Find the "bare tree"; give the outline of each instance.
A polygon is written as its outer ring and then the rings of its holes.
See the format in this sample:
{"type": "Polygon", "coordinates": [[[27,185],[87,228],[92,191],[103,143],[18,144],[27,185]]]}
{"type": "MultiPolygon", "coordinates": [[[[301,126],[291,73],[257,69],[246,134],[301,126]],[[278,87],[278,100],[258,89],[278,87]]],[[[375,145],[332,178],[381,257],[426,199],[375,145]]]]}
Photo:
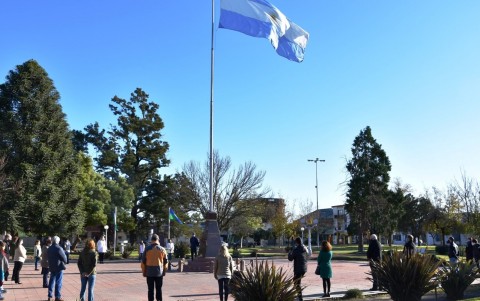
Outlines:
{"type": "MultiPolygon", "coordinates": [[[[213,181],[213,204],[220,230],[228,229],[232,221],[237,217],[243,215],[248,215],[252,203],[247,201],[265,197],[270,190],[262,188],[265,172],[256,170],[256,165],[251,162],[247,162],[235,169],[231,169],[232,166],[230,157],[221,157],[216,150],[213,155],[214,156],[213,181]]],[[[183,168],[183,172],[192,184],[193,197],[190,210],[199,211],[205,217],[210,210],[209,187],[210,165],[208,158],[202,167],[198,162],[191,161],[185,164],[183,168]]]]}

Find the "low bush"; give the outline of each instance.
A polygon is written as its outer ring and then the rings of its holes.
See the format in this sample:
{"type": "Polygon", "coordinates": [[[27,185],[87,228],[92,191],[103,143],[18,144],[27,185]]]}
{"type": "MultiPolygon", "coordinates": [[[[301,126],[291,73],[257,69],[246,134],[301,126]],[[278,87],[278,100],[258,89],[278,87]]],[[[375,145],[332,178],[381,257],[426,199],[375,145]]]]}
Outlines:
{"type": "Polygon", "coordinates": [[[373,262],[372,267],[372,272],[367,273],[370,275],[376,274],[379,280],[379,284],[390,296],[395,301],[420,301],[422,296],[436,287],[439,282],[437,272],[440,262],[436,261],[434,257],[416,254],[407,260],[401,252],[393,252],[391,256],[387,256],[380,262],[373,262]]]}
{"type": "Polygon", "coordinates": [[[362,299],[364,298],[363,293],[361,290],[357,289],[350,289],[348,290],[347,290],[343,298],[341,299],[362,299]]]}
{"type": "MultiPolygon", "coordinates": [[[[273,300],[292,301],[297,300],[298,291],[293,279],[293,275],[287,276],[287,273],[282,268],[278,269],[273,265],[269,266],[268,263],[261,262],[261,263],[255,266],[250,266],[245,272],[235,272],[230,283],[231,293],[235,300],[240,301],[263,300],[273,300]]],[[[299,288],[303,291],[304,287],[299,288]]]]}
{"type": "Polygon", "coordinates": [[[466,262],[462,261],[455,264],[445,263],[441,268],[442,274],[441,281],[441,285],[446,294],[448,299],[454,300],[458,300],[463,299],[465,291],[468,287],[475,279],[479,271],[475,263],[472,261],[466,262]]]}
{"type": "Polygon", "coordinates": [[[122,255],[121,253],[122,258],[126,259],[130,257],[131,253],[135,250],[135,247],[131,245],[128,245],[124,246],[124,249],[122,255]]]}
{"type": "Polygon", "coordinates": [[[190,252],[190,245],[184,242],[179,242],[181,243],[176,244],[174,250],[174,257],[177,258],[185,258],[186,254],[189,254],[190,252]]]}

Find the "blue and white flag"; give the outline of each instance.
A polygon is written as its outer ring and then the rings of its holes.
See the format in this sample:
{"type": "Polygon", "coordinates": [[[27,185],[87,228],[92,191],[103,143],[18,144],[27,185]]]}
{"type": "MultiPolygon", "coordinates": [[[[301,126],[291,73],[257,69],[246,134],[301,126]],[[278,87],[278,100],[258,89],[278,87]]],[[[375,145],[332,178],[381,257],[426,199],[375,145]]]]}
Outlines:
{"type": "Polygon", "coordinates": [[[280,11],[276,7],[264,0],[221,0],[221,7],[219,27],[238,31],[251,36],[265,38],[269,39],[272,45],[276,50],[278,54],[292,61],[301,62],[304,58],[304,53],[309,36],[307,32],[291,21],[280,11]]]}

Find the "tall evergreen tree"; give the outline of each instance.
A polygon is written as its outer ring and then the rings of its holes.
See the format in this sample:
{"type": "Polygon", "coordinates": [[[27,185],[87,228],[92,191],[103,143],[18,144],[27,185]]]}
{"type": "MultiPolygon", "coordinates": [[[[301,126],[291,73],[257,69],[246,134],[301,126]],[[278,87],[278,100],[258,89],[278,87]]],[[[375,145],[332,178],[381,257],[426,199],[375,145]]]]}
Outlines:
{"type": "Polygon", "coordinates": [[[372,135],[370,127],[366,126],[354,140],[352,148],[352,157],[347,163],[346,168],[350,175],[346,199],[345,208],[349,214],[353,223],[357,224],[358,236],[358,250],[363,252],[363,236],[368,230],[376,232],[380,229],[383,215],[383,211],[387,205],[388,185],[390,178],[389,173],[391,169],[391,165],[388,157],[385,152],[372,135]]]}
{"type": "Polygon", "coordinates": [[[78,164],[76,160],[76,154],[72,146],[70,132],[61,106],[59,102],[60,96],[46,71],[34,60],[30,60],[18,66],[7,75],[5,84],[0,85],[0,154],[7,155],[7,163],[5,170],[14,180],[22,185],[22,193],[14,199],[16,209],[19,229],[12,229],[38,234],[64,234],[76,232],[83,227],[84,215],[81,204],[82,200],[77,193],[76,185],[78,170],[78,164]]]}
{"type": "MultiPolygon", "coordinates": [[[[126,100],[115,96],[109,106],[114,115],[117,116],[117,124],[110,127],[108,131],[101,129],[97,122],[86,127],[86,140],[94,145],[99,155],[96,159],[96,168],[108,178],[115,180],[124,177],[134,191],[134,201],[131,210],[131,216],[135,224],[139,222],[139,217],[145,213],[146,209],[144,205],[147,200],[151,200],[152,196],[148,195],[149,187],[161,179],[160,168],[168,166],[169,162],[166,156],[169,146],[167,142],[163,141],[161,131],[165,126],[157,111],[160,105],[148,101],[148,94],[138,87],[131,95],[130,99],[126,100]]],[[[130,242],[136,241],[136,231],[134,228],[130,233],[130,242]]]]}

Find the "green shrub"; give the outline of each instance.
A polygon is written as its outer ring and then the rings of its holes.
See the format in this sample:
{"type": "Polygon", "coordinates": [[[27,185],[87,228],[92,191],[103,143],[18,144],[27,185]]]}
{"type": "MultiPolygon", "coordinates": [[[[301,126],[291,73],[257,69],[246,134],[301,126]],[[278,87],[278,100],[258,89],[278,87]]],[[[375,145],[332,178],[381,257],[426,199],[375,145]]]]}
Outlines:
{"type": "Polygon", "coordinates": [[[441,268],[442,274],[441,281],[441,285],[446,294],[448,299],[455,300],[463,299],[465,291],[468,287],[475,279],[478,273],[478,269],[476,265],[473,261],[465,262],[461,261],[456,264],[445,263],[441,268]]]}
{"type": "MultiPolygon", "coordinates": [[[[293,276],[287,276],[287,274],[282,268],[278,269],[273,265],[269,266],[268,263],[261,262],[258,266],[250,266],[245,272],[235,272],[230,283],[231,293],[236,301],[247,301],[256,300],[275,301],[273,300],[292,301],[297,300],[298,292],[293,279],[293,276]]],[[[299,288],[303,291],[304,287],[299,288]]]]}
{"type": "Polygon", "coordinates": [[[256,250],[255,250],[250,253],[250,257],[257,257],[257,255],[258,255],[256,250]]]}
{"type": "Polygon", "coordinates": [[[104,259],[112,259],[113,257],[113,250],[109,249],[105,252],[104,257],[104,259]]]}
{"type": "Polygon", "coordinates": [[[126,259],[130,257],[131,253],[135,250],[135,247],[131,245],[126,245],[125,247],[124,245],[124,250],[122,254],[121,253],[122,258],[126,259]]]}
{"type": "Polygon", "coordinates": [[[232,253],[232,257],[235,258],[239,258],[241,257],[240,252],[238,249],[234,249],[232,253]]]}
{"type": "Polygon", "coordinates": [[[361,290],[357,289],[350,289],[348,290],[347,290],[343,298],[341,299],[362,299],[364,298],[363,293],[361,290]]]}
{"type": "Polygon", "coordinates": [[[394,301],[419,301],[423,295],[435,288],[439,282],[437,275],[437,270],[440,264],[434,257],[416,254],[407,260],[401,252],[393,252],[391,256],[387,256],[380,262],[373,262],[372,267],[372,272],[368,273],[370,275],[375,272],[378,275],[379,285],[386,291],[394,301]]]}
{"type": "Polygon", "coordinates": [[[190,250],[190,245],[184,242],[179,242],[181,243],[176,244],[174,250],[174,257],[177,258],[185,258],[186,254],[189,254],[190,250]]]}

